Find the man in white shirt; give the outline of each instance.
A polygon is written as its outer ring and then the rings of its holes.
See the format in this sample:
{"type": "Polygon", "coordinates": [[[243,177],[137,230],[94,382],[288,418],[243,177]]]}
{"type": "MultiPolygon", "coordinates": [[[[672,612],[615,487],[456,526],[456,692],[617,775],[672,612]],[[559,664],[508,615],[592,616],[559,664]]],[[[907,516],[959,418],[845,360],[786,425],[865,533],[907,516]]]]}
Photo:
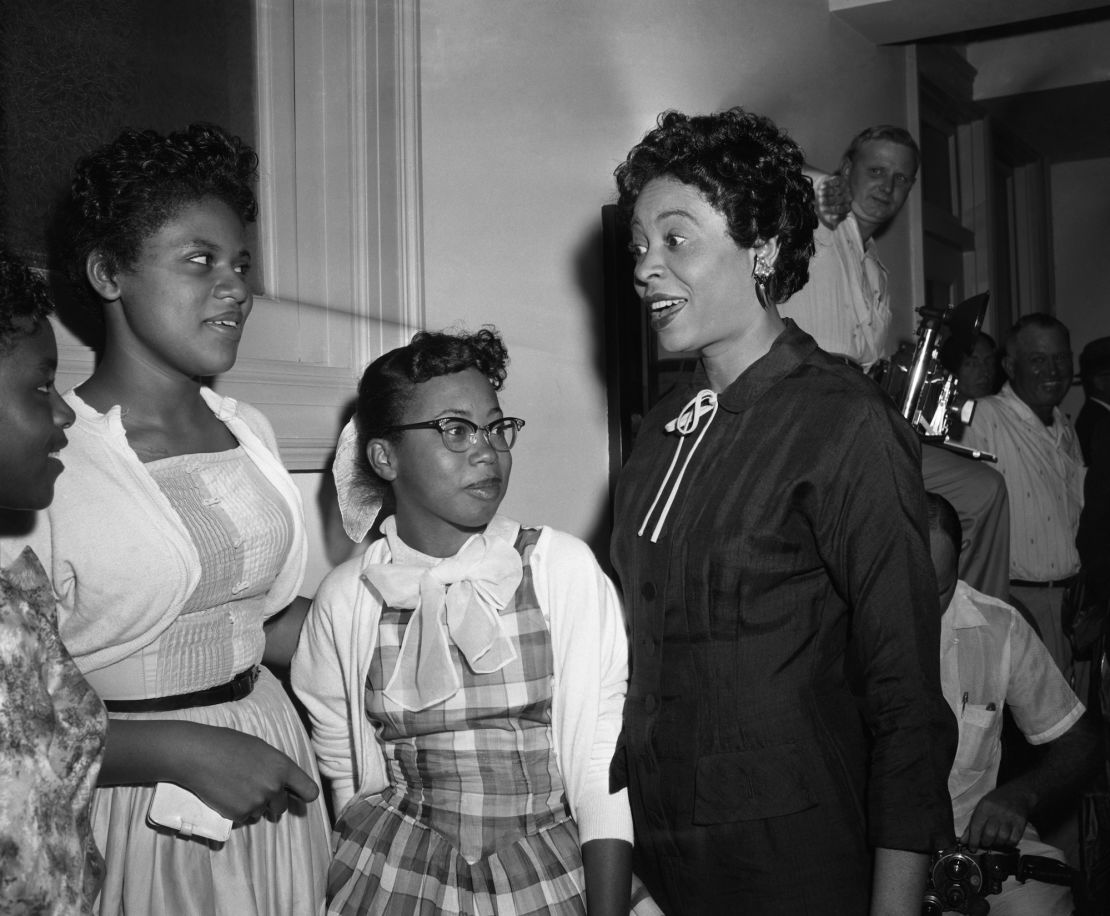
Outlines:
{"type": "MultiPolygon", "coordinates": [[[[1046,856],[1064,862],[1063,852],[1042,842],[1029,818],[1034,809],[1076,795],[1098,769],[1100,744],[1097,730],[1035,633],[1015,609],[957,580],[957,564],[962,538],[959,520],[950,504],[934,494],[929,495],[930,546],[943,612],[941,631],[940,666],[942,690],[959,723],[959,745],[949,780],[956,834],[972,850],[1018,847],[1022,855],[1046,856]],[[1003,707],[1007,705],[1028,743],[1045,746],[1034,766],[998,786],[1003,707]]],[[[1001,895],[989,897],[992,916],[1070,916],[1073,904],[1069,888],[1032,880],[1022,884],[1012,877],[1004,883],[1001,895]]]]}
{"type": "Polygon", "coordinates": [[[1005,338],[1003,365],[1008,380],[998,394],[979,400],[974,417],[964,434],[963,443],[995,453],[1009,493],[1011,543],[1010,554],[1010,592],[1030,610],[1040,630],[1041,638],[1066,676],[1078,675],[1077,688],[1083,683],[1083,671],[1073,671],[1071,652],[1062,629],[1061,608],[1065,589],[1080,567],[1075,541],[1083,499],[1084,470],[1078,439],[1069,419],[1058,409],[1071,384],[1073,363],[1068,330],[1058,319],[1043,312],[1022,316],[1005,338]]]}
{"type": "Polygon", "coordinates": [[[866,369],[887,353],[887,336],[891,320],[887,270],[880,261],[873,237],[898,215],[916,179],[919,157],[917,144],[906,130],[888,124],[865,129],[851,143],[836,174],[828,176],[809,172],[821,199],[828,183],[839,179],[849,198],[849,211],[841,220],[838,213],[819,207],[821,222],[815,233],[815,254],[810,263],[810,278],[805,287],[780,306],[780,311],[812,335],[827,352],[844,357],[866,369]]]}
{"type": "MultiPolygon", "coordinates": [[[[867,128],[853,139],[834,176],[809,171],[816,187],[820,224],[815,233],[815,254],[810,263],[808,284],[779,306],[781,315],[791,318],[825,350],[865,369],[887,354],[891,312],[886,269],[879,259],[874,236],[898,216],[916,179],[920,156],[916,142],[906,130],[890,124],[867,128]],[[849,213],[842,219],[828,199],[837,197],[830,186],[839,182],[850,196],[849,213]]],[[[1001,598],[1008,597],[1009,537],[1005,484],[991,467],[929,444],[922,449],[922,471],[926,489],[941,494],[956,507],[971,543],[961,560],[960,575],[978,589],[1001,598]]]]}

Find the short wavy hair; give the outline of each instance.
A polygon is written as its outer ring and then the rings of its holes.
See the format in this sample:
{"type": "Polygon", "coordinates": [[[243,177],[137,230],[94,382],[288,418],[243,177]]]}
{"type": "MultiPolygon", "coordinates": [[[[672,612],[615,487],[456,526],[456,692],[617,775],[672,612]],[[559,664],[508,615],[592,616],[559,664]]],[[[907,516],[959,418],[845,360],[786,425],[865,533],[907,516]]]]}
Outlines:
{"type": "Polygon", "coordinates": [[[706,201],[725,217],[731,238],[742,248],[754,248],[776,237],[780,251],[766,285],[768,300],[778,305],[807,283],[809,262],[814,252],[813,234],[817,225],[812,182],[803,172],[804,154],[794,141],[767,118],[736,107],[712,115],[690,116],[673,110],[660,113],[656,126],[631,151],[614,172],[619,192],[619,208],[629,221],[637,198],[645,186],[655,178],[667,177],[697,188],[706,201]]]}
{"type": "Polygon", "coordinates": [[[400,434],[388,428],[400,424],[416,385],[431,379],[475,368],[486,377],[495,391],[501,391],[507,374],[508,352],[497,330],[490,325],[471,334],[465,331],[417,332],[408,345],[390,351],[373,361],[365,370],[360,381],[355,409],[355,422],[358,435],[358,468],[360,478],[374,491],[386,485],[371,468],[366,452],[370,439],[383,438],[395,441],[400,434]]]}
{"type": "Polygon", "coordinates": [[[0,249],[0,357],[10,353],[19,337],[36,332],[55,308],[45,283],[20,259],[5,249],[0,249]]]}
{"type": "Polygon", "coordinates": [[[919,167],[921,155],[918,145],[911,134],[905,129],[895,125],[881,124],[866,128],[853,138],[842,159],[842,163],[852,163],[864,144],[874,141],[886,141],[907,147],[913,154],[915,175],[919,167]]]}
{"type": "Polygon", "coordinates": [[[1011,327],[1005,335],[1002,346],[1003,353],[1010,358],[1015,358],[1018,354],[1021,334],[1027,328],[1031,327],[1049,330],[1060,330],[1070,344],[1070,332],[1068,326],[1053,315],[1043,312],[1033,312],[1021,316],[1011,327]]]}
{"type": "Polygon", "coordinates": [[[253,149],[215,124],[196,123],[164,136],[152,130],[126,129],[113,141],[77,161],[67,211],[70,271],[78,286],[84,286],[86,260],[94,252],[99,252],[112,272],[134,268],[143,243],[185,207],[209,196],[224,202],[247,224],[257,218],[257,204],[253,187],[257,177],[258,158],[253,149]]]}

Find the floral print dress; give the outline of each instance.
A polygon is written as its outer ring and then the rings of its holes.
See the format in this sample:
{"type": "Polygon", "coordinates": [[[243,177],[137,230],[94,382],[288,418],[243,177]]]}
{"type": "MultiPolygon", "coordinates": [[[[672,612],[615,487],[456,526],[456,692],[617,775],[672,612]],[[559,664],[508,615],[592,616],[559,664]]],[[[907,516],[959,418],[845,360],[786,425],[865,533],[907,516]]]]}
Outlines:
{"type": "Polygon", "coordinates": [[[99,770],[108,717],[100,700],[82,676],[58,638],[55,598],[47,575],[33,551],[27,547],[9,567],[0,570],[0,912],[7,914],[50,914],[56,916],[90,913],[103,876],[103,861],[93,841],[90,823],[90,803],[99,770]]]}

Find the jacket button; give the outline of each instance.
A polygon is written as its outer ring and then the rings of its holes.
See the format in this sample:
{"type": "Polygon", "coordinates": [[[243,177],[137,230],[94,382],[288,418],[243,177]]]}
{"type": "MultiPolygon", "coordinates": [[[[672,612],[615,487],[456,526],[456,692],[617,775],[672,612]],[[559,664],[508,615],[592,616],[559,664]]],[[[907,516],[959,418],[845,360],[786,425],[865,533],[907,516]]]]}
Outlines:
{"type": "Polygon", "coordinates": [[[641,594],[644,599],[650,601],[655,599],[656,595],[656,588],[652,582],[645,582],[641,588],[641,594]]]}

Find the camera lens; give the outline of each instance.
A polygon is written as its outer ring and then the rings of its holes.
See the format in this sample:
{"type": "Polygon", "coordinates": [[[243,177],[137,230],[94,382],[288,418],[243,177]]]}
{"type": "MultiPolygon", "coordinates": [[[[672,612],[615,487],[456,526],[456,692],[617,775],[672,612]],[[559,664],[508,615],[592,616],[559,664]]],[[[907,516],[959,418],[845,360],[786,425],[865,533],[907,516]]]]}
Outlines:
{"type": "Polygon", "coordinates": [[[953,856],[946,866],[946,873],[953,881],[958,881],[966,876],[968,869],[968,861],[962,856],[953,856]]]}

